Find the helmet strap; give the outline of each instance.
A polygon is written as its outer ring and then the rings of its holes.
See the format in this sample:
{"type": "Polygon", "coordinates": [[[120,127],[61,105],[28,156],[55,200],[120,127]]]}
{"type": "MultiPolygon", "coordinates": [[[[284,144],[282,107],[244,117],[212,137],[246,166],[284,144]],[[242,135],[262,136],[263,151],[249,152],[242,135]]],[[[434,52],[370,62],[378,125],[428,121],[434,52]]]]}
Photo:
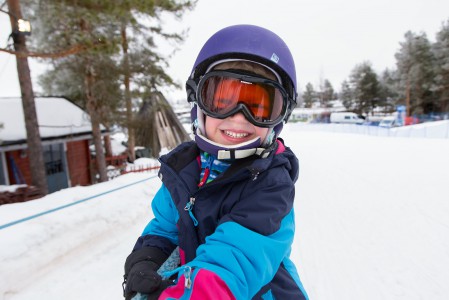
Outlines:
{"type": "Polygon", "coordinates": [[[262,158],[266,158],[270,153],[271,151],[267,152],[265,148],[260,147],[260,138],[258,137],[254,139],[241,144],[233,145],[223,145],[212,141],[207,138],[197,131],[195,136],[195,140],[199,148],[204,151],[211,154],[216,156],[219,160],[230,160],[239,159],[255,155],[261,156],[262,158]]]}

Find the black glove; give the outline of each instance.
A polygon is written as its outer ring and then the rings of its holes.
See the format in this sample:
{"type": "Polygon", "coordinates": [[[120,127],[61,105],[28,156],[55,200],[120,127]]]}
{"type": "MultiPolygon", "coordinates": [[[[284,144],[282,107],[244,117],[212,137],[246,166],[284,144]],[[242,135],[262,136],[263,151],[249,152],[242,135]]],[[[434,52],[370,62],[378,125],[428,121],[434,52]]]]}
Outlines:
{"type": "Polygon", "coordinates": [[[164,290],[168,287],[174,284],[174,280],[162,280],[160,285],[158,289],[147,295],[147,300],[158,300],[159,297],[164,290]]]}
{"type": "MultiPolygon", "coordinates": [[[[125,264],[125,270],[123,288],[124,296],[126,300],[131,299],[138,292],[145,294],[150,294],[158,290],[161,286],[162,278],[157,272],[161,265],[169,257],[159,249],[152,247],[144,247],[131,253],[127,258],[125,264]]],[[[163,291],[161,290],[159,294],[163,291]]]]}

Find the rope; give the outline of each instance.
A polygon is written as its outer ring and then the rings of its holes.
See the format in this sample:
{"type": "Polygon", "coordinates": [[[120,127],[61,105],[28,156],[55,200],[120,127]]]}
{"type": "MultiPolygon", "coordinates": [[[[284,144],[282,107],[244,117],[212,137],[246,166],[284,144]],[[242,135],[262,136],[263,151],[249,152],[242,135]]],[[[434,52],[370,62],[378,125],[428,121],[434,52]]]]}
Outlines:
{"type": "Polygon", "coordinates": [[[22,223],[26,221],[31,220],[44,215],[61,210],[65,208],[73,206],[93,199],[102,196],[119,190],[133,185],[138,184],[143,182],[154,178],[158,176],[156,175],[151,176],[151,177],[132,183],[123,186],[104,192],[67,204],[33,215],[24,218],[8,223],[1,225],[0,226],[0,230],[4,229],[11,226],[22,223]]]}

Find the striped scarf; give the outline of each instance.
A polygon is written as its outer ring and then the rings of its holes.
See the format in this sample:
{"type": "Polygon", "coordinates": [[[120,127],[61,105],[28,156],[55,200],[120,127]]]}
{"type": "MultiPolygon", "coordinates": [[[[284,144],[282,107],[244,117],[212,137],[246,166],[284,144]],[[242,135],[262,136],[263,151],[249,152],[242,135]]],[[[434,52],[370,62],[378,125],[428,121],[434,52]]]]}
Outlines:
{"type": "Polygon", "coordinates": [[[227,169],[232,163],[219,160],[214,156],[210,154],[205,152],[201,152],[200,156],[201,162],[201,170],[199,188],[205,184],[210,182],[216,178],[220,174],[227,170],[227,169]]]}

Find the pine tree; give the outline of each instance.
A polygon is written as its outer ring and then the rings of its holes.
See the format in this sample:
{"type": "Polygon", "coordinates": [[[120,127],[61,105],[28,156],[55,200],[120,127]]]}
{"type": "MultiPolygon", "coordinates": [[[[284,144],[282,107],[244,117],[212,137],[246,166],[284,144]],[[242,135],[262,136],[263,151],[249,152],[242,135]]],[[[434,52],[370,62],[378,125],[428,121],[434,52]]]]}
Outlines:
{"type": "Polygon", "coordinates": [[[26,130],[30,170],[32,184],[38,188],[42,194],[46,195],[48,191],[42,144],[39,129],[33,88],[27,56],[28,51],[25,36],[17,33],[17,20],[22,17],[21,3],[17,0],[7,0],[6,3],[10,12],[10,18],[13,31],[12,37],[14,42],[14,48],[16,56],[17,70],[20,88],[22,96],[22,103],[26,130]]]}
{"type": "Polygon", "coordinates": [[[353,93],[354,98],[356,102],[355,112],[359,114],[365,113],[367,115],[373,111],[377,103],[379,96],[379,83],[377,78],[377,74],[373,70],[370,62],[363,62],[355,67],[352,71],[350,77],[350,82],[353,93]]]}
{"type": "Polygon", "coordinates": [[[180,18],[183,12],[194,7],[195,1],[144,1],[134,0],[117,2],[104,0],[92,1],[88,0],[68,1],[30,1],[33,5],[39,30],[38,44],[45,48],[56,49],[69,48],[74,49],[70,56],[53,60],[53,67],[42,79],[44,91],[60,95],[67,95],[86,109],[91,118],[97,164],[101,181],[107,180],[100,128],[100,124],[110,123],[114,120],[129,127],[132,134],[132,114],[133,80],[137,96],[148,86],[140,83],[151,81],[154,87],[158,88],[162,85],[172,84],[173,82],[163,69],[165,60],[164,56],[155,51],[156,46],[152,41],[155,35],[178,41],[183,38],[180,34],[166,33],[160,26],[160,17],[166,11],[180,18]],[[119,106],[128,108],[126,118],[115,119],[119,106]],[[128,34],[128,27],[133,34],[128,34]]]}
{"type": "Polygon", "coordinates": [[[448,19],[441,29],[436,35],[436,41],[433,45],[432,50],[435,57],[435,81],[439,99],[439,106],[442,112],[449,112],[449,21],[448,19]]]}
{"type": "Polygon", "coordinates": [[[425,33],[417,35],[409,31],[404,35],[405,41],[400,44],[400,50],[395,55],[399,79],[400,96],[403,100],[399,103],[407,105],[407,115],[414,114],[429,113],[438,110],[435,100],[435,86],[434,82],[435,74],[433,69],[434,63],[434,57],[431,51],[431,45],[425,33]]]}
{"type": "Polygon", "coordinates": [[[340,98],[344,107],[348,110],[352,110],[355,106],[354,96],[354,92],[351,87],[348,81],[346,80],[344,80],[341,85],[341,87],[340,98]]]}
{"type": "Polygon", "coordinates": [[[325,79],[321,93],[321,97],[324,107],[330,107],[330,101],[334,99],[334,95],[335,96],[333,87],[329,80],[325,79]]]}
{"type": "Polygon", "coordinates": [[[306,88],[302,96],[304,103],[304,107],[309,108],[311,108],[315,99],[316,99],[316,92],[315,92],[312,84],[311,83],[307,83],[306,88]]]}
{"type": "Polygon", "coordinates": [[[134,115],[133,111],[137,108],[132,99],[137,99],[142,106],[144,95],[151,93],[159,93],[160,87],[173,86],[177,86],[170,76],[165,72],[165,68],[168,67],[167,57],[161,55],[155,51],[156,47],[155,36],[160,36],[172,42],[178,43],[183,41],[186,33],[166,33],[161,26],[161,20],[163,13],[167,12],[173,14],[179,19],[182,12],[195,6],[195,1],[172,1],[154,2],[137,2],[139,5],[121,17],[120,31],[121,35],[123,80],[124,88],[124,98],[126,105],[126,122],[125,124],[128,129],[128,150],[131,162],[135,159],[134,147],[135,143],[135,132],[136,128],[140,123],[134,121],[134,115]],[[149,26],[144,15],[152,16],[153,21],[149,26]]]}
{"type": "Polygon", "coordinates": [[[395,110],[395,104],[398,99],[398,95],[397,91],[398,87],[397,72],[387,69],[385,69],[382,73],[379,79],[379,99],[378,106],[383,108],[385,112],[391,112],[395,110]]]}

